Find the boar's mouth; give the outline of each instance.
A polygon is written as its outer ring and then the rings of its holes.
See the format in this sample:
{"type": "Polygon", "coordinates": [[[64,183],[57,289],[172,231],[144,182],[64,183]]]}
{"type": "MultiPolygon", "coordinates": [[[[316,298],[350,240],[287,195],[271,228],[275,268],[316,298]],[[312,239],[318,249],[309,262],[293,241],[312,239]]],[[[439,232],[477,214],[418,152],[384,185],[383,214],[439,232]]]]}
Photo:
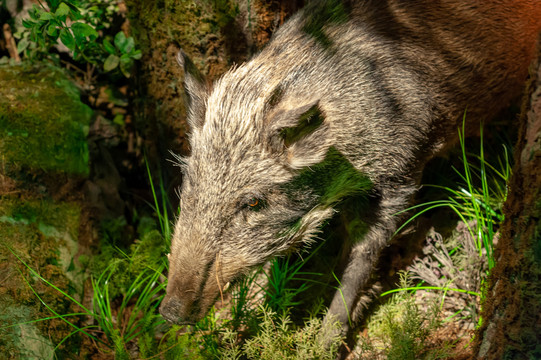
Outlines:
{"type": "Polygon", "coordinates": [[[190,325],[194,324],[203,318],[211,307],[216,301],[229,287],[230,282],[223,280],[222,276],[218,276],[216,266],[217,262],[212,260],[205,267],[202,275],[188,276],[181,277],[178,273],[171,277],[170,276],[166,294],[160,306],[160,312],[164,318],[168,321],[178,325],[190,325]]]}
{"type": "Polygon", "coordinates": [[[192,311],[186,316],[181,315],[183,311],[183,307],[181,302],[173,298],[169,298],[165,297],[160,306],[159,310],[162,316],[168,321],[174,324],[179,325],[193,325],[199,320],[196,316],[197,312],[195,308],[192,308],[192,311]]]}
{"type": "Polygon", "coordinates": [[[196,291],[180,291],[185,294],[179,296],[177,291],[166,294],[160,306],[160,313],[169,322],[179,325],[193,325],[204,317],[210,307],[214,302],[217,296],[212,296],[212,299],[205,299],[203,294],[196,294],[196,291]]]}

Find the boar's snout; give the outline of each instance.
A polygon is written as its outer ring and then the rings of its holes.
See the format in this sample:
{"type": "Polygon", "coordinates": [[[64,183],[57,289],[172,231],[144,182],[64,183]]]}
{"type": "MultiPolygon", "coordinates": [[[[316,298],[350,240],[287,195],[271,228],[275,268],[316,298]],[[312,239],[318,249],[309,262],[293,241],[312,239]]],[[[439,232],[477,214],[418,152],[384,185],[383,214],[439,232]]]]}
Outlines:
{"type": "Polygon", "coordinates": [[[166,320],[170,322],[178,325],[182,325],[193,324],[199,320],[198,313],[199,312],[189,311],[186,302],[182,301],[176,297],[172,296],[166,296],[163,300],[160,306],[159,310],[161,314],[166,320]]]}
{"type": "Polygon", "coordinates": [[[159,310],[162,316],[168,321],[177,325],[181,320],[179,316],[181,308],[181,302],[177,299],[168,298],[170,299],[164,299],[161,304],[159,310]]]}

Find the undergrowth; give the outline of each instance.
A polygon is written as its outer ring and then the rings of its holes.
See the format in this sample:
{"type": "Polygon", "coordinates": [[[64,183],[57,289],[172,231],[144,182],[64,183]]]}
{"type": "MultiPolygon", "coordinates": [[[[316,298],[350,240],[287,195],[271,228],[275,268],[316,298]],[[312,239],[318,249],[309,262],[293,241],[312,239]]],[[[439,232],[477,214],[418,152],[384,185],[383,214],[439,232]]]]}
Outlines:
{"type": "Polygon", "coordinates": [[[469,153],[466,149],[463,129],[459,131],[463,169],[452,168],[460,180],[455,187],[436,185],[424,185],[441,190],[447,194],[444,199],[427,202],[415,206],[405,211],[418,210],[397,232],[419,216],[436,208],[448,208],[458,217],[458,223],[451,236],[445,239],[433,229],[429,232],[423,251],[424,255],[416,258],[402,275],[400,283],[396,289],[385,292],[382,296],[393,295],[370,319],[367,336],[362,338],[358,356],[365,359],[443,359],[452,354],[453,341],[434,344],[429,339],[444,325],[454,322],[454,341],[458,341],[457,337],[470,337],[474,328],[480,324],[479,310],[484,298],[484,285],[488,275],[495,263],[493,248],[498,238],[497,230],[503,219],[502,207],[507,195],[506,185],[510,175],[509,156],[504,146],[496,167],[486,161],[483,142],[482,127],[479,154],[469,153]]]}
{"type": "MultiPolygon", "coordinates": [[[[360,337],[358,347],[356,351],[356,356],[361,359],[415,360],[420,359],[446,359],[449,355],[450,344],[436,343],[432,338],[433,334],[443,325],[440,319],[440,309],[437,299],[432,299],[427,301],[424,309],[419,306],[414,295],[409,292],[398,292],[370,318],[365,334],[360,337]]],[[[411,279],[406,272],[401,273],[399,287],[408,288],[412,286],[411,279]]]]}

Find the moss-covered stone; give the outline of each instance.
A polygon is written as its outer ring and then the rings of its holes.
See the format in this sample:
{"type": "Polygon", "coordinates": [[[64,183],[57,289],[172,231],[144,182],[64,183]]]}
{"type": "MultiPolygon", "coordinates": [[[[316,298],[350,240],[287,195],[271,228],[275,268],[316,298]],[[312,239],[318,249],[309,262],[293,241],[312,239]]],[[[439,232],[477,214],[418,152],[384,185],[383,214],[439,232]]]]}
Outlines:
{"type": "MultiPolygon", "coordinates": [[[[59,319],[23,324],[22,323],[55,315],[48,310],[47,306],[61,314],[74,313],[74,303],[49,285],[40,280],[29,268],[33,270],[52,284],[76,299],[81,298],[83,283],[83,273],[74,263],[74,257],[78,249],[77,242],[80,212],[78,205],[63,203],[58,204],[48,200],[24,200],[5,196],[0,198],[0,272],[3,280],[0,284],[0,347],[0,353],[14,359],[39,358],[51,358],[54,347],[58,343],[74,329],[59,319]],[[1,326],[16,325],[6,328],[1,326]]],[[[58,355],[67,349],[60,349],[58,355]]],[[[71,345],[66,341],[65,346],[71,345]]]]}
{"type": "Polygon", "coordinates": [[[91,109],[80,101],[79,92],[73,83],[58,69],[48,66],[35,67],[23,66],[0,66],[0,153],[8,174],[23,169],[34,170],[57,171],[73,174],[88,175],[88,150],[86,138],[92,113],[91,109]]]}

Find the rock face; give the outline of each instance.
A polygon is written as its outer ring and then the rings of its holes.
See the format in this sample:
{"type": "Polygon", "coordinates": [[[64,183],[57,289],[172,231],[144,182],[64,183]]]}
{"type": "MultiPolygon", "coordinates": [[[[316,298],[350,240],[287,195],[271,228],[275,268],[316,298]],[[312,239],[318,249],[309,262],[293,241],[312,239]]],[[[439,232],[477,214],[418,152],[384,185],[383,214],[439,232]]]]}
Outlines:
{"type": "Polygon", "coordinates": [[[88,174],[88,152],[86,137],[92,112],[90,108],[80,102],[78,90],[60,71],[52,68],[44,68],[40,70],[25,69],[21,67],[1,67],[0,73],[0,148],[6,172],[35,170],[54,171],[84,175],[88,174]]]}
{"type": "MultiPolygon", "coordinates": [[[[81,211],[76,195],[71,193],[72,184],[84,179],[89,172],[86,136],[92,111],[80,101],[78,90],[61,71],[46,67],[18,67],[0,67],[0,276],[0,353],[7,358],[52,358],[55,346],[74,329],[60,319],[22,324],[22,323],[55,315],[47,307],[61,314],[73,313],[73,302],[39,279],[38,274],[76,299],[81,297],[83,289],[83,273],[75,259],[77,253],[81,211]],[[2,329],[4,325],[16,325],[2,329]]],[[[68,340],[64,349],[71,346],[68,340]]]]}

